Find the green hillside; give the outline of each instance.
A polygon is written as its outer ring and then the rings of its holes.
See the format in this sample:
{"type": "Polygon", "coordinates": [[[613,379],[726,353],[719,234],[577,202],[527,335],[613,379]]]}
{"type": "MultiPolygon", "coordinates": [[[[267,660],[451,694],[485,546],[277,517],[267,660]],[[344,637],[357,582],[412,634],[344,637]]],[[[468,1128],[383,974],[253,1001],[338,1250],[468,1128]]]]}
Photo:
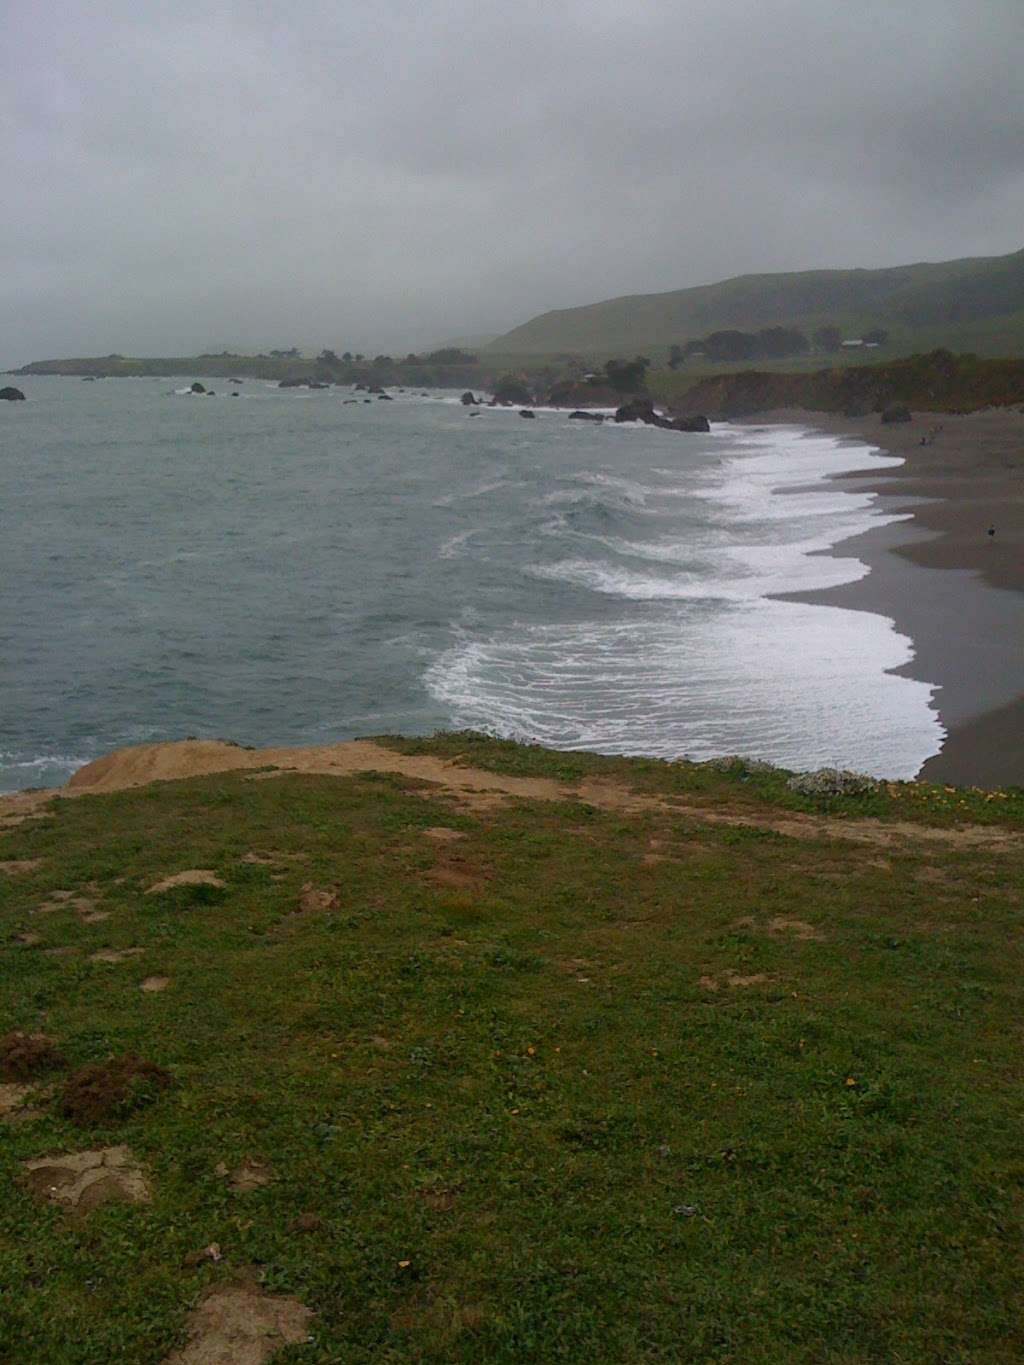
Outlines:
{"type": "Polygon", "coordinates": [[[620,297],[586,306],[547,312],[495,340],[489,349],[504,354],[601,353],[658,349],[723,328],[752,329],[783,324],[809,330],[834,322],[850,337],[879,325],[891,333],[890,351],[922,350],[938,345],[986,354],[1009,354],[1024,346],[1024,250],[1007,256],[910,265],[883,269],[828,270],[741,276],[719,283],[663,293],[620,297]]]}

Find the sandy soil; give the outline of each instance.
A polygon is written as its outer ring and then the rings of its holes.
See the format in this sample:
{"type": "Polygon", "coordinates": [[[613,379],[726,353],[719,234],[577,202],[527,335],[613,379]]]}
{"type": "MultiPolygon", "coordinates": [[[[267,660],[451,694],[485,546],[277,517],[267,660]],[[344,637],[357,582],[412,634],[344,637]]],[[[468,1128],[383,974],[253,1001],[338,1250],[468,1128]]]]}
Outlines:
{"type": "Polygon", "coordinates": [[[896,528],[843,543],[838,553],[854,553],[873,565],[867,580],[809,598],[884,613],[915,641],[916,660],[902,672],[941,685],[936,704],[948,731],[943,750],[922,767],[921,779],[985,787],[1024,784],[1024,410],[1003,407],[960,416],[941,413],[916,413],[910,423],[884,425],[877,414],[855,419],[805,410],[778,410],[759,415],[758,422],[795,422],[863,441],[904,458],[904,466],[876,474],[844,476],[885,496],[887,508],[913,512],[912,529],[896,528]],[[901,561],[922,569],[953,571],[925,576],[897,570],[901,561]]]}

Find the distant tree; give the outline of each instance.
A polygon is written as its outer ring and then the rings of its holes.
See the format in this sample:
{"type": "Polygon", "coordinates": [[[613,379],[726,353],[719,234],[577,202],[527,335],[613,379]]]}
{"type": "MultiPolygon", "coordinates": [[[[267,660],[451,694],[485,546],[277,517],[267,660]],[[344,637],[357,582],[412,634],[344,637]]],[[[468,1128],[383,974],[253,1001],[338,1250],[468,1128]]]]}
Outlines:
{"type": "Polygon", "coordinates": [[[394,364],[392,357],[382,354],[381,354],[374,357],[373,364],[381,367],[390,366],[394,364]]]}
{"type": "Polygon", "coordinates": [[[887,330],[880,328],[874,328],[864,333],[863,340],[867,343],[873,343],[879,345],[883,345],[889,340],[889,334],[887,330]]]}
{"type": "Polygon", "coordinates": [[[842,341],[842,332],[837,326],[829,324],[817,329],[814,333],[812,338],[815,348],[826,353],[836,353],[841,349],[842,341]]]}
{"type": "Polygon", "coordinates": [[[599,382],[602,381],[619,393],[633,393],[643,391],[646,386],[646,372],[650,365],[650,359],[638,355],[633,361],[609,360],[605,366],[603,376],[599,376],[599,382]]]}
{"type": "Polygon", "coordinates": [[[351,363],[353,359],[353,354],[349,351],[344,351],[342,358],[343,362],[347,364],[351,363]]]}
{"type": "Polygon", "coordinates": [[[467,365],[477,363],[477,357],[457,347],[446,347],[434,351],[423,357],[427,362],[442,365],[467,365]]]}
{"type": "Polygon", "coordinates": [[[421,363],[420,357],[415,353],[409,353],[401,363],[403,365],[415,365],[421,363]]]}
{"type": "Polygon", "coordinates": [[[703,349],[709,358],[714,361],[740,361],[753,359],[755,352],[754,339],[752,335],[733,329],[715,331],[704,338],[703,349]]]}
{"type": "Polygon", "coordinates": [[[677,345],[673,345],[669,347],[668,362],[668,367],[673,370],[678,368],[685,363],[686,354],[682,346],[677,345]]]}
{"type": "Polygon", "coordinates": [[[317,362],[327,365],[336,365],[340,363],[339,358],[333,350],[325,348],[321,352],[317,358],[317,362]]]}
{"type": "Polygon", "coordinates": [[[779,359],[806,353],[811,347],[806,335],[797,329],[778,326],[760,331],[753,336],[753,354],[755,358],[779,359]]]}
{"type": "Polygon", "coordinates": [[[365,356],[361,353],[357,353],[355,356],[355,360],[357,363],[361,363],[365,360],[365,356]]]}

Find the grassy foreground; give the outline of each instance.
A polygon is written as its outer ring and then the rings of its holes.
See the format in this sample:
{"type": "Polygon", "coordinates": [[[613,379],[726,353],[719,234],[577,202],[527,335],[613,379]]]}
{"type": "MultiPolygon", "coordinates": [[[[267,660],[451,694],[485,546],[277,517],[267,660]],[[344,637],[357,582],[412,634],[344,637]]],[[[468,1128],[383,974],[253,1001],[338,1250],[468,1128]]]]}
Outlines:
{"type": "Polygon", "coordinates": [[[48,1034],[63,1062],[35,1080],[29,1117],[0,1125],[0,1359],[21,1362],[160,1362],[183,1343],[196,1301],[241,1274],[312,1309],[308,1343],[283,1346],[275,1362],[1012,1362],[1024,1358],[1020,1022],[1024,1014],[1024,792],[1001,797],[900,784],[881,794],[814,807],[775,775],[558,754],[457,735],[395,746],[561,783],[599,775],[653,798],[637,808],[602,807],[576,799],[462,805],[442,789],[384,772],[341,777],[223,775],[59,802],[0,838],[0,961],[4,1028],[48,1034]],[[152,1200],[73,1214],[30,1193],[25,1160],[124,1144],[148,1176],[152,1200]],[[127,1053],[167,1071],[172,1084],[139,1083],[98,1123],[64,1104],[75,1071],[127,1053]],[[224,884],[147,888],[187,869],[210,869],[224,884]],[[234,1188],[236,1169],[258,1172],[249,1189],[234,1188]],[[191,1255],[216,1243],[220,1261],[191,1255]]]}

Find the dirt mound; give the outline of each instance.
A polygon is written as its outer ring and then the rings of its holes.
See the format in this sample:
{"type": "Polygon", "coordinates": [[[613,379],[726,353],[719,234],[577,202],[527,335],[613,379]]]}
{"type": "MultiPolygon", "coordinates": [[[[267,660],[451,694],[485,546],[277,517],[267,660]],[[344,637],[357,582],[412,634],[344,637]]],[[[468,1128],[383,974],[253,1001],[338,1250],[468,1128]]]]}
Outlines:
{"type": "Polygon", "coordinates": [[[67,785],[68,792],[93,792],[114,791],[161,780],[172,780],[209,774],[241,767],[262,766],[251,751],[221,741],[187,740],[178,742],[148,744],[119,750],[98,759],[80,769],[72,776],[67,785]]]}
{"type": "Polygon", "coordinates": [[[313,882],[305,882],[301,888],[298,897],[296,908],[296,913],[310,913],[334,910],[339,906],[339,900],[336,891],[329,888],[317,887],[313,882]]]}
{"type": "Polygon", "coordinates": [[[91,1064],[81,1068],[69,1077],[64,1087],[60,1112],[80,1126],[108,1123],[152,1101],[158,1093],[174,1083],[171,1074],[154,1063],[130,1054],[101,1063],[91,1064]]]}
{"type": "Polygon", "coordinates": [[[25,1080],[63,1065],[64,1061],[53,1039],[43,1034],[32,1034],[20,1031],[12,1031],[0,1037],[0,1076],[11,1081],[25,1080]]]}
{"type": "Polygon", "coordinates": [[[224,888],[227,884],[210,869],[190,869],[169,876],[148,888],[146,894],[162,893],[180,886],[208,886],[216,888],[224,888]]]}
{"type": "Polygon", "coordinates": [[[312,1311],[291,1297],[267,1294],[254,1283],[218,1286],[203,1297],[189,1316],[187,1344],[164,1359],[164,1365],[250,1365],[261,1365],[283,1346],[307,1342],[312,1311]]]}
{"type": "Polygon", "coordinates": [[[150,1198],[148,1182],[126,1146],[118,1146],[75,1153],[68,1153],[26,1161],[24,1183],[36,1197],[49,1200],[80,1214],[110,1202],[146,1203],[150,1198]]]}

